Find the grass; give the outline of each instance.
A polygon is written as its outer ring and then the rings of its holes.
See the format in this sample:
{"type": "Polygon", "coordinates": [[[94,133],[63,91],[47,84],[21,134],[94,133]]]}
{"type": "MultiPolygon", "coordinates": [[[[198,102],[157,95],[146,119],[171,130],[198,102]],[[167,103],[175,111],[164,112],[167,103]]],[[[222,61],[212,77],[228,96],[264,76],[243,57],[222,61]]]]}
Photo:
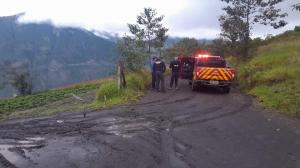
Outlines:
{"type": "Polygon", "coordinates": [[[34,93],[34,94],[26,96],[19,96],[15,98],[5,99],[0,100],[0,119],[6,118],[16,112],[20,113],[20,111],[24,111],[44,106],[53,102],[55,102],[71,97],[71,93],[78,94],[86,93],[86,92],[99,88],[100,86],[104,81],[110,80],[112,79],[106,79],[104,80],[97,80],[85,82],[62,88],[46,91],[34,93]]]}
{"type": "Polygon", "coordinates": [[[255,96],[263,106],[293,115],[293,116],[300,117],[300,49],[300,32],[288,32],[275,37],[267,41],[265,45],[259,47],[254,57],[250,60],[238,63],[237,59],[230,58],[230,61],[237,64],[237,68],[239,84],[242,89],[251,95],[255,96]]]}
{"type": "Polygon", "coordinates": [[[143,71],[133,72],[129,73],[126,77],[127,86],[119,91],[116,81],[112,81],[104,83],[97,91],[96,97],[95,101],[92,106],[97,107],[109,107],[118,104],[125,104],[131,101],[136,101],[139,96],[143,95],[143,92],[149,84],[151,79],[150,74],[149,72],[142,70],[143,71]]]}
{"type": "Polygon", "coordinates": [[[65,87],[63,87],[48,91],[36,93],[32,95],[24,96],[8,99],[0,100],[0,120],[29,117],[44,116],[52,115],[64,112],[81,112],[85,110],[95,110],[108,107],[119,104],[126,104],[137,99],[143,92],[150,82],[150,73],[146,71],[141,71],[137,72],[131,72],[126,75],[127,87],[120,90],[118,90],[116,79],[108,78],[100,80],[89,81],[65,87]],[[84,102],[78,101],[71,96],[71,92],[84,99],[84,102]]]}

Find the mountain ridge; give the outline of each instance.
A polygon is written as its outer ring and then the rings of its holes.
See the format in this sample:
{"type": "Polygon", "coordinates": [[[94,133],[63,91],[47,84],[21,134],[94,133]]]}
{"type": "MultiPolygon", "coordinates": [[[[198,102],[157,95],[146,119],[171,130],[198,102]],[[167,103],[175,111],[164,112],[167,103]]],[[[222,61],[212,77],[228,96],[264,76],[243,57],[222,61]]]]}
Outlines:
{"type": "MultiPolygon", "coordinates": [[[[115,50],[116,43],[110,40],[97,36],[93,32],[83,29],[71,27],[55,27],[54,25],[47,23],[19,23],[18,19],[22,14],[0,17],[0,62],[10,61],[13,65],[22,64],[28,64],[34,77],[33,82],[35,91],[44,90],[71,84],[82,81],[96,79],[108,76],[114,71],[116,61],[118,56],[115,50]]],[[[11,89],[0,90],[0,97],[9,97],[13,95],[11,89]]]]}

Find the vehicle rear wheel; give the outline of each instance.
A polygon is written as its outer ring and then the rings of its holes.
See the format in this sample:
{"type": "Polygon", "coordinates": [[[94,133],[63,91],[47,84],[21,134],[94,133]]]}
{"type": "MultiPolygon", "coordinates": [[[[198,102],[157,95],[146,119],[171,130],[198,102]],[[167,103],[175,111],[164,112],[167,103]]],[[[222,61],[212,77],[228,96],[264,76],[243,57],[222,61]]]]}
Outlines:
{"type": "Polygon", "coordinates": [[[230,93],[230,89],[232,89],[228,86],[227,86],[223,87],[224,94],[225,93],[227,94],[230,93]]]}

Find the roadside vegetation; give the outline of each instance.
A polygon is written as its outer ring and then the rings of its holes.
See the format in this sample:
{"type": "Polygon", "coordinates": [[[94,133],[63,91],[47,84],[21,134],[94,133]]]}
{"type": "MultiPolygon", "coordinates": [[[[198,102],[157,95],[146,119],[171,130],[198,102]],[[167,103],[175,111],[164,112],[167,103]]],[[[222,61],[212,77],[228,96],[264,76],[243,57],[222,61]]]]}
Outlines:
{"type": "Polygon", "coordinates": [[[112,79],[107,79],[103,80],[98,80],[85,82],[83,83],[70,86],[47,91],[39,92],[30,95],[24,96],[19,96],[15,98],[5,99],[0,100],[0,119],[9,118],[11,118],[8,116],[31,116],[33,112],[27,111],[30,109],[34,109],[48,105],[54,102],[60,101],[64,99],[72,97],[71,93],[76,94],[82,94],[98,88],[100,87],[100,85],[105,81],[110,80],[112,79]]]}
{"type": "Polygon", "coordinates": [[[274,109],[278,111],[284,112],[297,117],[300,117],[300,66],[300,31],[296,31],[297,26],[294,31],[289,31],[282,34],[263,41],[256,51],[255,55],[251,58],[247,60],[239,60],[233,57],[229,58],[229,61],[235,64],[238,72],[238,79],[240,88],[251,95],[255,96],[262,105],[268,108],[274,109]]]}
{"type": "Polygon", "coordinates": [[[0,100],[0,120],[27,117],[45,116],[65,112],[76,112],[91,111],[110,107],[114,105],[124,105],[136,100],[142,95],[144,90],[146,89],[150,82],[150,73],[145,70],[130,72],[126,73],[127,86],[119,90],[116,79],[112,78],[108,78],[100,80],[89,81],[74,85],[43,92],[36,93],[26,96],[21,96],[14,98],[0,100]],[[73,93],[83,99],[83,101],[75,99],[72,95],[73,93]]]}
{"type": "Polygon", "coordinates": [[[130,72],[126,77],[127,86],[122,89],[118,89],[118,86],[116,81],[110,81],[103,83],[97,91],[96,96],[96,100],[92,106],[101,108],[104,107],[109,107],[113,105],[120,104],[125,104],[131,101],[137,100],[139,96],[143,95],[143,91],[146,89],[150,82],[150,74],[148,71],[144,70],[139,70],[141,71],[130,72]]]}

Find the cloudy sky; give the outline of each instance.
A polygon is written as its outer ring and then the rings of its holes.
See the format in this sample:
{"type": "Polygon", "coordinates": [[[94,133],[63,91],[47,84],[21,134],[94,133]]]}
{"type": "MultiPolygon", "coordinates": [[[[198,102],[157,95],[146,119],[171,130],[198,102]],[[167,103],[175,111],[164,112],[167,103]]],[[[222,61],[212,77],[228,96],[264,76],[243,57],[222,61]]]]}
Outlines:
{"type": "MultiPolygon", "coordinates": [[[[165,15],[164,23],[169,29],[169,35],[183,37],[208,38],[216,38],[220,32],[218,17],[223,13],[222,8],[225,4],[219,0],[0,0],[0,16],[6,16],[24,12],[27,14],[21,18],[21,22],[33,22],[50,21],[58,26],[70,26],[82,27],[91,30],[108,31],[106,32],[118,33],[121,35],[127,32],[127,23],[134,23],[136,20],[136,16],[142,11],[144,7],[151,7],[156,9],[159,14],[165,15]]],[[[300,25],[300,12],[294,11],[291,10],[291,4],[299,3],[300,0],[285,0],[285,2],[279,5],[282,10],[289,13],[289,15],[286,19],[289,23],[286,27],[276,30],[263,26],[255,26],[253,36],[264,36],[268,34],[277,34],[289,29],[293,29],[295,25],[300,25]]]]}

